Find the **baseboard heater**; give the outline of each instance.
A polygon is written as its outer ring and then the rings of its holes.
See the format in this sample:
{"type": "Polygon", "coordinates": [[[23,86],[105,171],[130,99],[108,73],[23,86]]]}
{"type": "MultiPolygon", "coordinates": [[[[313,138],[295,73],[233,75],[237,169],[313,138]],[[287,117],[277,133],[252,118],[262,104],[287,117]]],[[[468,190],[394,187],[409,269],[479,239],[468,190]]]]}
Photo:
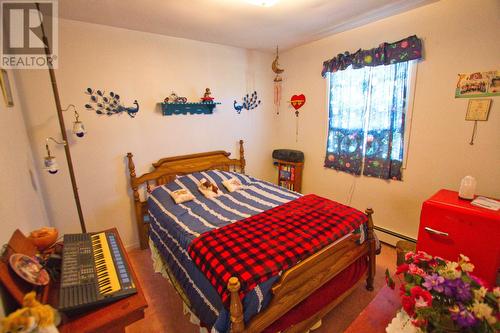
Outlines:
{"type": "Polygon", "coordinates": [[[381,232],[385,233],[398,238],[411,242],[416,243],[417,241],[416,239],[406,236],[384,228],[376,226],[374,226],[374,229],[381,232]]]}

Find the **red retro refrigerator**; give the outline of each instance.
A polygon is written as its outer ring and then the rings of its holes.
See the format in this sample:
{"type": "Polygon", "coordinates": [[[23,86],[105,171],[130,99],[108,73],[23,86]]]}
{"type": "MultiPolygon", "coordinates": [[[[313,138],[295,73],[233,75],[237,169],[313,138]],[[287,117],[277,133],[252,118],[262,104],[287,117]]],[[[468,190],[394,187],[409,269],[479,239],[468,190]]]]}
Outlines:
{"type": "Polygon", "coordinates": [[[417,250],[421,250],[435,256],[439,256],[452,261],[457,261],[460,253],[468,256],[475,267],[473,274],[481,278],[491,286],[497,285],[497,277],[500,267],[500,212],[474,206],[469,201],[458,198],[458,192],[447,190],[441,190],[423,203],[421,213],[417,245],[417,250]]]}

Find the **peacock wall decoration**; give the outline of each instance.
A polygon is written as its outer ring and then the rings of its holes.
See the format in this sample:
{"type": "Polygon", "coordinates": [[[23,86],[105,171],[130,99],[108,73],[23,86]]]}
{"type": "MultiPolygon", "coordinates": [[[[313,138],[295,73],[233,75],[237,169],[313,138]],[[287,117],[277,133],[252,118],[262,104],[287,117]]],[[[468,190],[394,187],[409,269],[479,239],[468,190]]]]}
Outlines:
{"type": "Polygon", "coordinates": [[[234,103],[234,107],[237,113],[240,114],[243,109],[247,110],[251,110],[256,108],[260,105],[261,101],[258,98],[257,93],[255,90],[251,95],[247,94],[243,97],[243,103],[240,104],[239,105],[235,99],[234,103]]]}
{"type": "Polygon", "coordinates": [[[112,91],[107,94],[102,90],[95,90],[91,88],[87,88],[85,93],[90,96],[90,102],[85,105],[85,109],[94,111],[100,115],[106,115],[110,116],[115,114],[119,114],[124,112],[128,114],[131,118],[135,117],[139,110],[139,105],[136,99],[133,103],[136,107],[124,107],[120,100],[120,96],[112,91]]]}

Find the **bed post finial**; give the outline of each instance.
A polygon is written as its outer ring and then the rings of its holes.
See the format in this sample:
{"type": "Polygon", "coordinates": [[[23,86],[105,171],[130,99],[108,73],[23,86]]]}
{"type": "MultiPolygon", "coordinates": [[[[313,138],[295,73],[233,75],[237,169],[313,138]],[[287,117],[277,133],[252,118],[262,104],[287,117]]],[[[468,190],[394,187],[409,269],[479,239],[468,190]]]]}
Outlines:
{"type": "Polygon", "coordinates": [[[372,208],[366,208],[365,212],[368,218],[367,228],[368,230],[367,241],[369,262],[368,265],[368,273],[366,283],[366,289],[370,291],[374,291],[374,279],[376,268],[376,244],[374,232],[374,226],[372,216],[374,212],[372,208]]]}
{"type": "Polygon", "coordinates": [[[243,147],[244,141],[240,139],[239,142],[240,149],[239,154],[240,152],[240,157],[241,173],[245,174],[245,170],[246,162],[244,156],[244,145],[243,147]]]}
{"type": "Polygon", "coordinates": [[[147,248],[147,234],[145,230],[144,221],[142,211],[142,204],[140,200],[140,196],[138,190],[138,186],[136,180],[136,176],[135,165],[133,161],[133,154],[129,152],[127,153],[129,173],[130,174],[131,186],[133,193],[135,210],[136,222],[138,227],[140,244],[141,249],[147,248]]]}
{"type": "Polygon", "coordinates": [[[128,152],[127,155],[128,161],[128,165],[130,176],[134,178],[136,177],[135,169],[135,165],[133,161],[133,154],[130,152],[128,152]]]}
{"type": "MultiPolygon", "coordinates": [[[[227,288],[230,292],[230,307],[231,333],[236,333],[243,332],[244,328],[243,313],[243,307],[239,295],[240,283],[237,277],[231,277],[228,282],[227,288]]],[[[241,139],[239,143],[242,143],[241,139]]]]}

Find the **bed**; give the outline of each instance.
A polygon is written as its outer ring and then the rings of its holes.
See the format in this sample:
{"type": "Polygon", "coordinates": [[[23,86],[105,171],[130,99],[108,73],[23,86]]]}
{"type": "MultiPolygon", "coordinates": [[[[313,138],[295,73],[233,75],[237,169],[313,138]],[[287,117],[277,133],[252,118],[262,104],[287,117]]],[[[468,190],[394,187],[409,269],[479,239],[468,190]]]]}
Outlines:
{"type": "Polygon", "coordinates": [[[375,256],[376,248],[371,209],[366,210],[366,222],[357,229],[347,232],[333,242],[287,269],[259,284],[242,298],[240,280],[232,276],[227,283],[228,302],[224,304],[214,287],[188,254],[190,243],[214,229],[221,230],[239,220],[301,200],[303,195],[245,175],[245,164],[243,141],[239,140],[239,159],[231,159],[229,152],[217,151],[164,158],[154,163],[152,171],[137,177],[132,153],[127,154],[130,177],[141,248],[151,247],[153,253],[159,255],[166,269],[168,277],[189,309],[199,318],[201,325],[210,328],[215,332],[271,332],[275,331],[300,332],[309,329],[330,310],[355,289],[362,279],[366,276],[366,288],[372,291],[375,271],[375,256]],[[222,180],[236,177],[243,183],[245,190],[229,193],[221,186],[223,194],[217,201],[196,196],[193,204],[178,206],[170,200],[169,192],[182,187],[188,188],[196,194],[196,184],[203,178],[208,178],[219,185],[222,180]],[[148,194],[147,199],[140,196],[142,186],[148,194]]]}

